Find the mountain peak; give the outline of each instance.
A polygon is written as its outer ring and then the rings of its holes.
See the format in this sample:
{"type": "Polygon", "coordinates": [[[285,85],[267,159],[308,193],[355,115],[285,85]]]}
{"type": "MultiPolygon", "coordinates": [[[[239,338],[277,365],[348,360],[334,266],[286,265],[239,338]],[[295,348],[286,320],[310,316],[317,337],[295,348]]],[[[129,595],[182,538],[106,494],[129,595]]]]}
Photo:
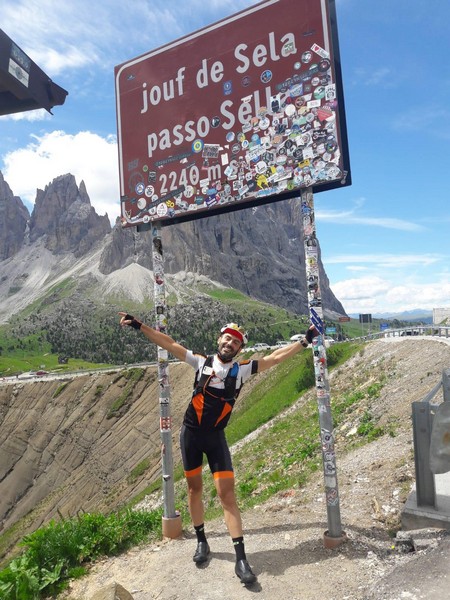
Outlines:
{"type": "Polygon", "coordinates": [[[48,249],[57,254],[64,252],[73,252],[77,255],[82,255],[91,249],[95,242],[104,237],[111,229],[107,216],[98,216],[91,204],[83,181],[78,188],[74,175],[69,173],[55,178],[43,191],[38,189],[34,208],[31,216],[29,228],[31,243],[43,236],[46,238],[45,245],[48,249]]]}

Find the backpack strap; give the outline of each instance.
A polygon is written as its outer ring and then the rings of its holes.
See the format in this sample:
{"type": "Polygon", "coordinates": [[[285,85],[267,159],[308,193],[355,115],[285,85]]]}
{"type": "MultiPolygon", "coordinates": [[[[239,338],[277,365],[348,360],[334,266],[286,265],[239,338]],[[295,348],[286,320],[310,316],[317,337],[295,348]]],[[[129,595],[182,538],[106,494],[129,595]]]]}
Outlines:
{"type": "Polygon", "coordinates": [[[202,368],[201,371],[199,369],[196,373],[195,380],[195,393],[202,391],[211,376],[213,371],[212,367],[214,355],[207,356],[202,368]]]}
{"type": "Polygon", "coordinates": [[[236,395],[237,377],[239,370],[239,364],[235,361],[228,373],[224,383],[225,391],[224,389],[225,394],[225,398],[230,399],[235,399],[236,395]]]}
{"type": "MultiPolygon", "coordinates": [[[[209,380],[213,374],[212,364],[213,364],[214,355],[209,355],[206,359],[201,371],[197,371],[194,386],[194,395],[203,391],[209,380]]],[[[237,377],[239,370],[239,363],[234,362],[225,379],[224,383],[223,398],[227,400],[234,400],[236,396],[237,377]]]]}

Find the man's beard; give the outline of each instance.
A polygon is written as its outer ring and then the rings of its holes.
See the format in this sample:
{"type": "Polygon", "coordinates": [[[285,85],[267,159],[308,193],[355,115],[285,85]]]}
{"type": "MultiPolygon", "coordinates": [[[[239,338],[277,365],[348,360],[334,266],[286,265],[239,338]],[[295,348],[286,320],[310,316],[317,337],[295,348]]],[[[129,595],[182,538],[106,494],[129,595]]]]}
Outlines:
{"type": "Polygon", "coordinates": [[[219,344],[218,351],[217,353],[220,359],[224,362],[230,362],[238,353],[240,349],[236,350],[236,351],[230,348],[226,348],[226,344],[225,343],[223,344],[219,344]]]}

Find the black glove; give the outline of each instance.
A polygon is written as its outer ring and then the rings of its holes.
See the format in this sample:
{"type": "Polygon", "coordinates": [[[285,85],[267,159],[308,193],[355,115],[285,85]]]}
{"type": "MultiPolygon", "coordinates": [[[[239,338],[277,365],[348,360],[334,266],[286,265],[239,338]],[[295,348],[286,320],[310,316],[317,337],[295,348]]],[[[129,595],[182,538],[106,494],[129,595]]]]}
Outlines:
{"type": "Polygon", "coordinates": [[[127,314],[126,314],[123,320],[130,321],[129,326],[139,331],[142,325],[142,322],[136,319],[135,318],[134,316],[127,314]]]}
{"type": "Polygon", "coordinates": [[[313,338],[318,336],[320,334],[314,326],[312,329],[310,327],[307,331],[305,335],[305,338],[309,345],[310,344],[311,344],[313,340],[313,338]]]}

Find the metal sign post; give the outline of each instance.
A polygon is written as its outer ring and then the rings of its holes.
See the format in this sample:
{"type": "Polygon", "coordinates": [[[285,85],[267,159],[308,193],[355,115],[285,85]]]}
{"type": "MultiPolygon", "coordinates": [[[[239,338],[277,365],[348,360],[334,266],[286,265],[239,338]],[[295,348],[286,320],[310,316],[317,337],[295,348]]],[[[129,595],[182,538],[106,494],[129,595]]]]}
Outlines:
{"type": "Polygon", "coordinates": [[[326,350],[324,342],[324,326],[319,275],[318,246],[315,225],[314,204],[312,188],[307,188],[301,191],[301,208],[303,225],[309,312],[311,322],[321,334],[313,340],[313,356],[317,396],[323,463],[328,526],[328,530],[324,534],[324,545],[328,548],[336,547],[346,540],[346,536],[341,527],[340,510],[334,440],[333,425],[330,402],[330,389],[328,376],[326,350]]]}
{"type": "MultiPolygon", "coordinates": [[[[175,509],[174,496],[173,462],[172,443],[172,419],[170,413],[170,393],[168,352],[162,348],[158,346],[158,378],[160,393],[159,399],[160,407],[160,430],[162,446],[162,458],[163,500],[164,510],[162,524],[163,537],[175,538],[179,537],[182,531],[181,522],[181,517],[175,509]]],[[[153,245],[152,250],[154,285],[155,323],[155,329],[167,334],[167,326],[163,253],[161,237],[161,224],[155,224],[152,228],[153,245]]]]}

